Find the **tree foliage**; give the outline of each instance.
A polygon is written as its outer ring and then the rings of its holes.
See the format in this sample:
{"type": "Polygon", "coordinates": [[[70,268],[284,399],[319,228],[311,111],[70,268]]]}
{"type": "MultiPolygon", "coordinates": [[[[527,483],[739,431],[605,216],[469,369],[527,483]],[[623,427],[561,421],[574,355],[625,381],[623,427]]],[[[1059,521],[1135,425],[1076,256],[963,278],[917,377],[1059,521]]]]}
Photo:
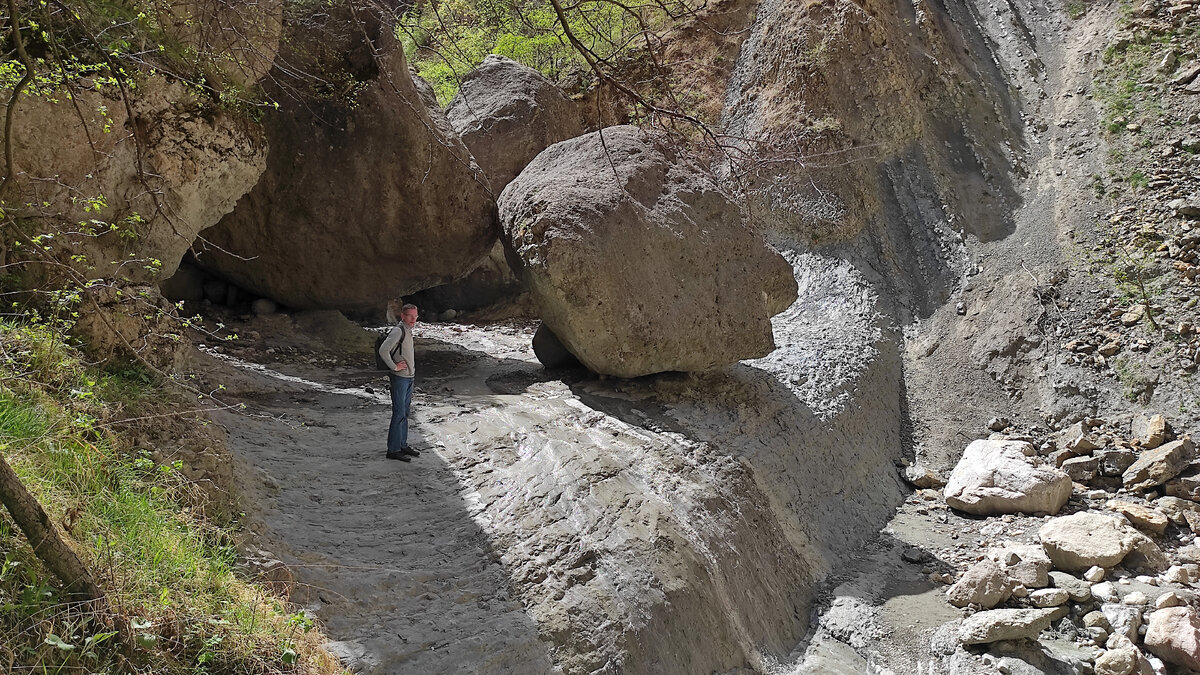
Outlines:
{"type": "Polygon", "coordinates": [[[690,16],[699,8],[695,1],[681,0],[628,4],[606,0],[583,0],[562,6],[562,18],[550,0],[446,0],[442,2],[421,2],[401,18],[397,30],[415,71],[432,85],[441,103],[446,104],[456,93],[460,79],[491,53],[505,56],[539,71],[569,89],[583,90],[595,81],[595,74],[582,53],[571,43],[568,33],[575,36],[599,61],[610,67],[651,56],[661,42],[662,32],[682,17],[690,16]]]}

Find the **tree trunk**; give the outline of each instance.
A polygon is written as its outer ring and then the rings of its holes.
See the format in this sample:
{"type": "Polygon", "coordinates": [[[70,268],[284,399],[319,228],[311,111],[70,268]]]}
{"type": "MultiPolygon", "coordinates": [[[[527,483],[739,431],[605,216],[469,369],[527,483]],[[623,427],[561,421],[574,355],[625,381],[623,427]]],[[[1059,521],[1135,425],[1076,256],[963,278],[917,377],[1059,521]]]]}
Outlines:
{"type": "Polygon", "coordinates": [[[63,539],[36,498],[29,493],[5,458],[0,453],[0,499],[24,534],[31,545],[35,554],[62,583],[65,589],[75,600],[104,601],[105,595],[95,583],[88,569],[63,539]]]}

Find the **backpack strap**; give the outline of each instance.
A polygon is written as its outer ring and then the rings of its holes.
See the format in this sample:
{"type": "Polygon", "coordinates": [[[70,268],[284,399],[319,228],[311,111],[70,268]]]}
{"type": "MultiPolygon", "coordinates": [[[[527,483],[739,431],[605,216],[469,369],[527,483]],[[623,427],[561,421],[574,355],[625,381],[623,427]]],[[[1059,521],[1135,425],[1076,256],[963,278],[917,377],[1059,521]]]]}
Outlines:
{"type": "Polygon", "coordinates": [[[401,322],[397,327],[400,329],[401,333],[400,339],[396,346],[391,351],[389,354],[392,358],[393,363],[397,361],[396,356],[397,350],[401,350],[403,346],[403,342],[407,335],[407,326],[401,322]]]}

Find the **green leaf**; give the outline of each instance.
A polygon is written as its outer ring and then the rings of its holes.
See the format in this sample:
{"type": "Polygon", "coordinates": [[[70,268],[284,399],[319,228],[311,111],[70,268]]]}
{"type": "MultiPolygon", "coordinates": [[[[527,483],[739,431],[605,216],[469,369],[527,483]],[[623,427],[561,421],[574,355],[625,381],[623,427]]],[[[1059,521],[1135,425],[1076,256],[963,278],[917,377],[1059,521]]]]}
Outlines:
{"type": "Polygon", "coordinates": [[[44,640],[44,643],[56,647],[61,650],[66,651],[71,651],[75,649],[75,647],[69,643],[65,642],[62,638],[52,633],[49,633],[44,640]]]}

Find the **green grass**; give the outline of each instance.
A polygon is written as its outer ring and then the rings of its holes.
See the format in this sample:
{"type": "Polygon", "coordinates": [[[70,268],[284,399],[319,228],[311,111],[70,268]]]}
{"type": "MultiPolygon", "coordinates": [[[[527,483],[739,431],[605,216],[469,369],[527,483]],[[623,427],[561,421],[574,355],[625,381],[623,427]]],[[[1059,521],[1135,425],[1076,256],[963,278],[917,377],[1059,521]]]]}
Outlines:
{"type": "Polygon", "coordinates": [[[66,602],[5,510],[0,517],[0,671],[10,662],[33,672],[296,673],[337,672],[331,660],[317,648],[320,638],[308,620],[295,620],[284,601],[237,576],[232,532],[202,516],[203,495],[181,474],[182,465],[156,465],[147,449],[135,451],[115,429],[114,422],[143,410],[191,403],[158,388],[144,372],[132,367],[109,373],[85,366],[74,350],[49,328],[0,323],[0,450],[97,578],[115,613],[131,624],[135,645],[131,654],[121,654],[111,627],[66,602]]]}
{"type": "Polygon", "coordinates": [[[1071,19],[1077,19],[1081,18],[1086,14],[1090,4],[1089,0],[1069,0],[1066,4],[1066,12],[1071,19]]]}
{"type": "MultiPolygon", "coordinates": [[[[438,3],[418,3],[418,12],[405,16],[396,29],[412,67],[433,87],[441,104],[447,104],[457,91],[461,78],[481,63],[488,54],[497,54],[508,57],[541,72],[553,80],[561,80],[570,75],[577,75],[579,87],[586,87],[592,77],[588,65],[571,45],[550,3],[545,0],[517,0],[511,3],[492,0],[448,0],[438,3]]],[[[653,32],[675,21],[663,8],[680,17],[697,4],[691,0],[668,0],[660,5],[639,5],[634,13],[611,3],[564,4],[572,33],[601,59],[636,57],[646,44],[638,38],[644,29],[653,32]]]]}

